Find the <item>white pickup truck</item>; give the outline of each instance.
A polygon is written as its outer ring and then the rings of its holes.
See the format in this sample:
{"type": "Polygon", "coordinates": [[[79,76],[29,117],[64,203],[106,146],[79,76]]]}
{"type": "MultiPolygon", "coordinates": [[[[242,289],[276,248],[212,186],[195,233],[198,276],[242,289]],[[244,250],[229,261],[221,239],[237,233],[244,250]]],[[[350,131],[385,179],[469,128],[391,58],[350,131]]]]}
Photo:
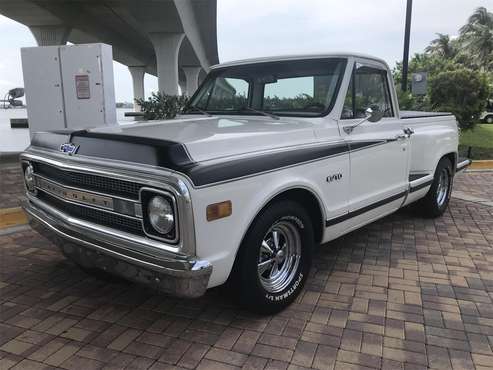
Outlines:
{"type": "Polygon", "coordinates": [[[468,160],[458,160],[458,130],[455,118],[447,113],[400,112],[390,71],[386,63],[378,58],[354,54],[328,54],[266,58],[215,65],[190,101],[185,113],[176,119],[105,128],[39,133],[33,137],[31,145],[21,156],[26,186],[27,199],[24,206],[33,227],[60,246],[64,254],[85,268],[100,268],[181,297],[198,297],[208,289],[229,282],[243,305],[252,310],[271,313],[282,309],[296,298],[308,277],[314,248],[417,201],[424,216],[435,217],[442,215],[448,204],[455,173],[468,165],[468,160]]]}

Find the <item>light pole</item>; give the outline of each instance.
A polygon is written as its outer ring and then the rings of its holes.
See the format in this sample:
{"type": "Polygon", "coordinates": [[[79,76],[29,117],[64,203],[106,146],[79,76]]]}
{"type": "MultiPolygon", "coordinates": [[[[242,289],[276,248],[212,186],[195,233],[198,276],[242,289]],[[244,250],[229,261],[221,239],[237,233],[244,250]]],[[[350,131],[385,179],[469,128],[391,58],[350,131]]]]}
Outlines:
{"type": "Polygon", "coordinates": [[[412,5],[412,0],[407,0],[405,29],[404,44],[403,61],[402,68],[402,72],[401,91],[407,91],[408,69],[409,52],[410,34],[411,21],[412,5]]]}

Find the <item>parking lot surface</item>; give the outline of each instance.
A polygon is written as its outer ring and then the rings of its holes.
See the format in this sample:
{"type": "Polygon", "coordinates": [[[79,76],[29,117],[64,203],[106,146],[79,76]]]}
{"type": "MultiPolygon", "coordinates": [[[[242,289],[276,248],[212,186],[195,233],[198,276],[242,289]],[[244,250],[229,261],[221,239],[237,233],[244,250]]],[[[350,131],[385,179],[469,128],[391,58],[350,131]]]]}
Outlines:
{"type": "MultiPolygon", "coordinates": [[[[30,230],[0,236],[0,369],[64,369],[234,369],[238,368],[259,369],[380,369],[485,369],[493,365],[493,207],[453,198],[445,216],[434,220],[423,219],[406,209],[321,247],[316,254],[311,276],[299,299],[286,310],[274,316],[255,316],[241,310],[233,303],[224,289],[214,289],[198,300],[176,299],[122,280],[102,280],[87,274],[65,259],[53,245],[30,230]]],[[[456,190],[493,200],[493,173],[462,173],[456,180],[456,190]]],[[[22,188],[18,170],[2,177],[1,208],[17,207],[22,188]]]]}

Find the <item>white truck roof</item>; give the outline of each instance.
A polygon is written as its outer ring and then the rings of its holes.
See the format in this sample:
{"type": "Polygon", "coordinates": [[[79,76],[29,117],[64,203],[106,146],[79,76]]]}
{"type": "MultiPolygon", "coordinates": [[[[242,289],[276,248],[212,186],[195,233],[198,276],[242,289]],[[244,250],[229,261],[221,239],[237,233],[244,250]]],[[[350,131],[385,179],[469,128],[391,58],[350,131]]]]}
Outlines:
{"type": "Polygon", "coordinates": [[[383,59],[379,58],[373,56],[360,53],[348,52],[336,52],[332,53],[325,53],[303,54],[284,55],[274,56],[270,56],[238,60],[234,61],[230,61],[212,66],[211,69],[248,64],[268,62],[282,61],[291,60],[308,59],[329,58],[348,58],[352,57],[368,59],[382,63],[388,67],[387,63],[383,59]]]}

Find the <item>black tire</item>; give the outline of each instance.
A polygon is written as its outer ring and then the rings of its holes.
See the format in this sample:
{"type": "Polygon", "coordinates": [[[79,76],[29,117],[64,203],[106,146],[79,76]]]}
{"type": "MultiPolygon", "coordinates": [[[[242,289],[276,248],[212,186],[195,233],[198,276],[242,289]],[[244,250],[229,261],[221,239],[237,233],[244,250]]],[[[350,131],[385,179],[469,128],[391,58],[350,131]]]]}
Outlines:
{"type": "Polygon", "coordinates": [[[454,170],[451,162],[448,158],[444,157],[439,162],[436,169],[433,182],[426,196],[417,203],[419,211],[422,215],[428,218],[433,218],[440,217],[445,211],[449,203],[452,190],[454,174],[454,170]],[[445,185],[444,185],[442,176],[447,176],[446,192],[444,192],[445,185]]]}
{"type": "Polygon", "coordinates": [[[280,311],[289,305],[299,294],[308,276],[310,268],[314,243],[314,234],[311,219],[303,207],[297,203],[289,200],[283,200],[272,204],[258,215],[249,229],[240,247],[233,270],[231,284],[241,305],[251,311],[263,314],[272,314],[280,311]],[[263,240],[267,243],[269,248],[261,247],[263,240]],[[279,247],[276,252],[275,244],[279,247]],[[280,272],[285,271],[285,276],[280,272]],[[276,237],[278,242],[273,241],[276,237]]]}

